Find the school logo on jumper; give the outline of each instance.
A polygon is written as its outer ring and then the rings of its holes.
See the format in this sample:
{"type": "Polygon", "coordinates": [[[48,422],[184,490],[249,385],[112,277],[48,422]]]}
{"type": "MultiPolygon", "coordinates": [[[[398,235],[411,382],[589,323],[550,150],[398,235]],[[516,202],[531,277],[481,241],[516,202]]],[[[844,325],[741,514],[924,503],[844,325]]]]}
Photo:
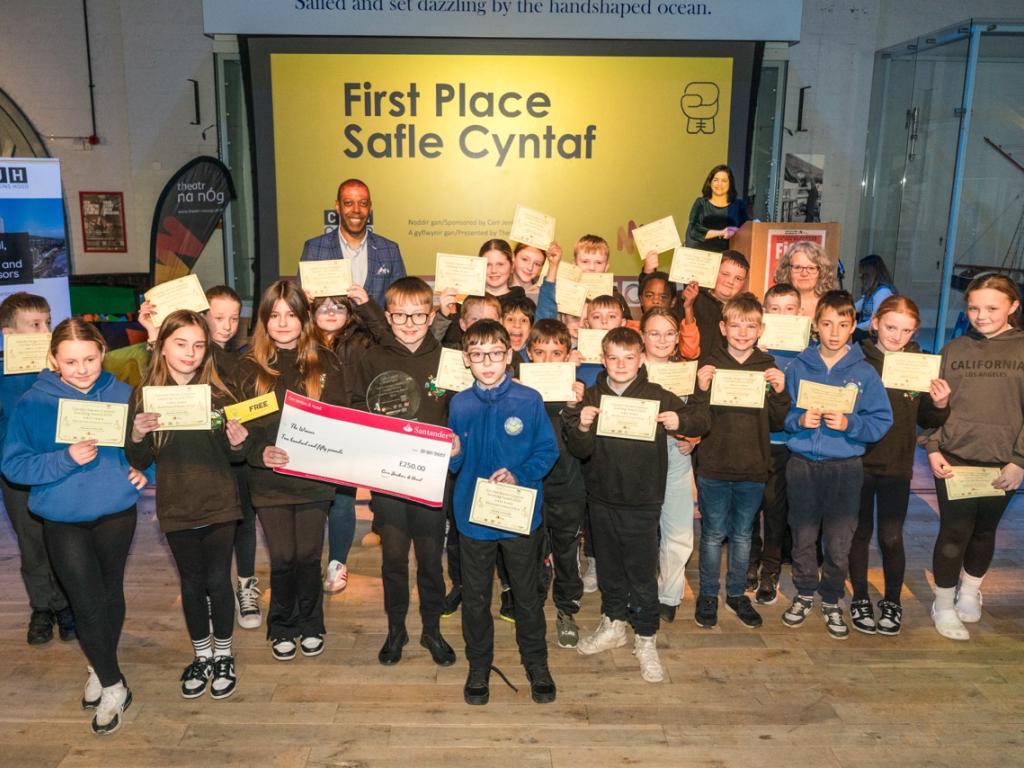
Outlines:
{"type": "Polygon", "coordinates": [[[504,421],[504,429],[507,434],[511,436],[519,435],[523,430],[524,426],[523,422],[519,417],[511,416],[504,421]]]}

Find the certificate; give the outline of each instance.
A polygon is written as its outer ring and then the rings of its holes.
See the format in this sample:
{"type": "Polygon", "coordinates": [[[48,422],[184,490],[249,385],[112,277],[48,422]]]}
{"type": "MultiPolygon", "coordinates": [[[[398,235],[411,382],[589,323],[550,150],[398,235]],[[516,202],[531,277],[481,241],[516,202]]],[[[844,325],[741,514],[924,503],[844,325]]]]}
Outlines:
{"type": "Polygon", "coordinates": [[[274,469],[279,473],[328,482],[368,488],[372,491],[394,495],[432,507],[442,507],[454,433],[448,428],[326,404],[288,391],[284,401],[275,445],[288,453],[288,465],[274,469]]]}
{"type": "Polygon", "coordinates": [[[649,252],[654,251],[661,253],[680,247],[681,241],[673,217],[669,216],[633,229],[632,236],[641,258],[645,257],[649,252]]]}
{"type": "Polygon", "coordinates": [[[650,442],[655,440],[660,401],[608,395],[601,395],[596,431],[597,436],[623,438],[650,442]]]}
{"type": "Polygon", "coordinates": [[[352,261],[345,259],[331,259],[333,260],[305,261],[299,261],[299,273],[301,285],[304,291],[312,297],[339,296],[345,296],[352,284],[352,261]]]}
{"type": "Polygon", "coordinates": [[[235,404],[229,405],[224,408],[224,415],[227,420],[236,420],[242,423],[279,411],[279,407],[275,392],[271,391],[267,394],[246,400],[235,404]]]}
{"type": "Polygon", "coordinates": [[[568,280],[558,279],[556,283],[556,300],[558,312],[575,317],[582,317],[587,299],[588,293],[587,286],[582,283],[568,280]]]}
{"type": "Polygon", "coordinates": [[[577,348],[583,362],[590,363],[602,363],[603,357],[602,341],[608,330],[596,329],[589,329],[582,328],[578,329],[577,348]]]}
{"type": "Polygon", "coordinates": [[[758,345],[769,350],[776,350],[796,352],[803,351],[809,344],[811,325],[811,318],[806,316],[794,315],[764,314],[763,319],[765,329],[759,340],[758,345]]]}
{"type": "Polygon", "coordinates": [[[537,490],[506,483],[491,482],[485,478],[477,478],[468,522],[510,532],[525,535],[530,533],[535,509],[537,490]]]}
{"type": "Polygon", "coordinates": [[[484,296],[486,291],[486,259],[478,257],[441,253],[437,253],[435,265],[435,276],[434,280],[435,292],[439,293],[447,289],[453,289],[460,295],[484,296]]]}
{"type": "Polygon", "coordinates": [[[709,288],[714,288],[717,282],[721,260],[721,253],[706,251],[685,247],[677,247],[674,251],[669,276],[670,281],[685,284],[696,282],[701,286],[709,288]]]}
{"type": "Polygon", "coordinates": [[[31,373],[36,373],[48,367],[49,352],[51,337],[51,333],[4,333],[4,366],[3,371],[4,375],[31,373]]]}
{"type": "Polygon", "coordinates": [[[766,382],[763,371],[747,371],[718,368],[712,380],[710,399],[710,404],[714,406],[753,408],[761,409],[764,405],[766,382]]]}
{"type": "Polygon", "coordinates": [[[940,377],[941,355],[910,353],[889,353],[884,355],[882,378],[883,383],[886,388],[919,392],[929,392],[931,385],[931,381],[940,377]]]}
{"type": "Polygon", "coordinates": [[[545,252],[555,238],[555,218],[536,210],[517,204],[514,214],[509,238],[513,241],[533,246],[545,252]]]}
{"type": "Polygon", "coordinates": [[[698,361],[690,361],[662,363],[649,362],[646,364],[648,380],[681,397],[694,394],[698,361]]]}
{"type": "Polygon", "coordinates": [[[440,388],[456,392],[460,392],[472,386],[474,380],[471,370],[464,364],[463,353],[459,350],[442,347],[439,364],[438,371],[435,377],[435,385],[440,388]]]}
{"type": "Polygon", "coordinates": [[[167,316],[177,310],[191,310],[197,312],[202,312],[210,308],[199,280],[195,274],[190,274],[184,277],[162,283],[152,288],[144,294],[146,300],[156,305],[157,309],[152,318],[154,324],[159,327],[167,316]]]}
{"type": "Polygon", "coordinates": [[[211,389],[209,385],[173,385],[169,386],[143,386],[143,411],[160,414],[158,431],[211,430],[211,389]]]}
{"type": "Polygon", "coordinates": [[[125,441],[128,412],[128,404],[61,398],[58,401],[58,409],[55,442],[72,444],[86,440],[96,440],[98,446],[123,447],[125,441]]]}
{"type": "Polygon", "coordinates": [[[549,362],[547,363],[524,363],[520,364],[519,379],[522,384],[539,392],[545,402],[567,402],[575,399],[575,394],[573,388],[575,381],[576,365],[571,362],[549,362]]]}
{"type": "Polygon", "coordinates": [[[799,383],[797,402],[797,407],[808,410],[814,409],[848,414],[854,412],[858,391],[855,386],[841,387],[826,385],[802,379],[799,383]]]}
{"type": "Polygon", "coordinates": [[[999,467],[982,467],[956,466],[951,468],[954,476],[945,480],[947,496],[950,501],[970,498],[1004,496],[1006,491],[992,487],[992,482],[997,479],[1001,471],[999,467]]]}
{"type": "Polygon", "coordinates": [[[607,295],[613,295],[614,289],[614,274],[606,272],[599,273],[589,272],[582,273],[578,281],[586,287],[587,291],[586,297],[588,301],[600,296],[607,295]]]}

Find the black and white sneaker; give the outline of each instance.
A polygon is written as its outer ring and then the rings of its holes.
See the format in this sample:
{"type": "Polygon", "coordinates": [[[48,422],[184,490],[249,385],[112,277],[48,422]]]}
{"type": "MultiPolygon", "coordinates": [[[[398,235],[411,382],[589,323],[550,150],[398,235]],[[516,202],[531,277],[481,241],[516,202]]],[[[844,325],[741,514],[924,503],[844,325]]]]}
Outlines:
{"type": "Polygon", "coordinates": [[[813,598],[809,597],[804,597],[797,595],[794,599],[789,609],[781,615],[781,619],[784,624],[789,627],[797,627],[803,624],[807,617],[813,609],[813,598]]]}
{"type": "Polygon", "coordinates": [[[253,576],[239,582],[235,594],[236,620],[239,626],[244,629],[252,629],[259,628],[262,623],[262,617],[259,600],[262,591],[257,587],[258,579],[253,576]]]}
{"type": "Polygon", "coordinates": [[[132,702],[132,694],[123,681],[119,684],[104,689],[95,714],[91,722],[91,731],[97,735],[107,735],[118,731],[123,723],[123,715],[132,702]]]}
{"type": "Polygon", "coordinates": [[[318,634],[301,637],[300,648],[303,655],[311,657],[320,655],[324,650],[325,646],[325,642],[322,635],[318,634]]]}
{"type": "Polygon", "coordinates": [[[204,694],[213,672],[212,662],[207,658],[195,658],[184,670],[181,676],[181,695],[187,699],[198,698],[204,694]]]}
{"type": "Polygon", "coordinates": [[[877,629],[874,617],[872,603],[867,599],[856,599],[851,601],[850,606],[850,612],[851,622],[856,630],[866,634],[875,634],[877,629]]]}
{"type": "Polygon", "coordinates": [[[750,628],[759,628],[763,622],[761,615],[753,608],[750,598],[746,595],[735,597],[727,597],[726,602],[726,607],[746,626],[750,628]]]}
{"type": "Polygon", "coordinates": [[[295,658],[297,646],[293,638],[278,638],[271,641],[272,654],[275,659],[279,661],[288,661],[295,658]]]}
{"type": "Polygon", "coordinates": [[[892,601],[884,600],[880,600],[878,606],[881,614],[877,624],[877,630],[878,634],[889,636],[894,636],[900,634],[902,619],[902,609],[901,605],[892,601]]]}
{"type": "Polygon", "coordinates": [[[827,604],[823,603],[821,606],[821,611],[825,621],[826,629],[830,636],[839,640],[846,640],[849,636],[849,628],[845,620],[842,608],[837,604],[827,604]]]}
{"type": "Polygon", "coordinates": [[[236,689],[237,679],[234,666],[233,656],[219,656],[214,659],[212,666],[212,682],[210,686],[210,694],[213,699],[223,699],[232,695],[236,689]]]}

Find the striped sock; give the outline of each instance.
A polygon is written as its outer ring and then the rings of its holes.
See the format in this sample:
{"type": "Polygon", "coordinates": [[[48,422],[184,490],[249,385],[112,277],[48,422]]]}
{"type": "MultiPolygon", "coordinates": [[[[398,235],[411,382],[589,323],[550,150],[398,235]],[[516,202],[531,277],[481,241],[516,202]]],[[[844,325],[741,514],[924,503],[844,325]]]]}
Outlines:
{"type": "Polygon", "coordinates": [[[231,637],[225,638],[227,639],[214,638],[214,657],[232,656],[232,641],[231,637]]]}
{"type": "Polygon", "coordinates": [[[209,659],[213,656],[211,637],[209,636],[201,640],[193,640],[192,643],[196,657],[202,659],[209,659]]]}

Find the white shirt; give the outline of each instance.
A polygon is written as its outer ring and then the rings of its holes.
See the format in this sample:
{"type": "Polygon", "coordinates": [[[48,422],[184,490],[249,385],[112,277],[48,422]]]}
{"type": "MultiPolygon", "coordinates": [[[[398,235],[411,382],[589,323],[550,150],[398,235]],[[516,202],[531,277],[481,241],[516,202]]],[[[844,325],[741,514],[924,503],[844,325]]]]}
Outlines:
{"type": "Polygon", "coordinates": [[[364,231],[364,237],[354,249],[342,234],[341,226],[337,231],[343,257],[352,261],[352,277],[355,284],[365,287],[368,271],[368,231],[364,231]]]}

